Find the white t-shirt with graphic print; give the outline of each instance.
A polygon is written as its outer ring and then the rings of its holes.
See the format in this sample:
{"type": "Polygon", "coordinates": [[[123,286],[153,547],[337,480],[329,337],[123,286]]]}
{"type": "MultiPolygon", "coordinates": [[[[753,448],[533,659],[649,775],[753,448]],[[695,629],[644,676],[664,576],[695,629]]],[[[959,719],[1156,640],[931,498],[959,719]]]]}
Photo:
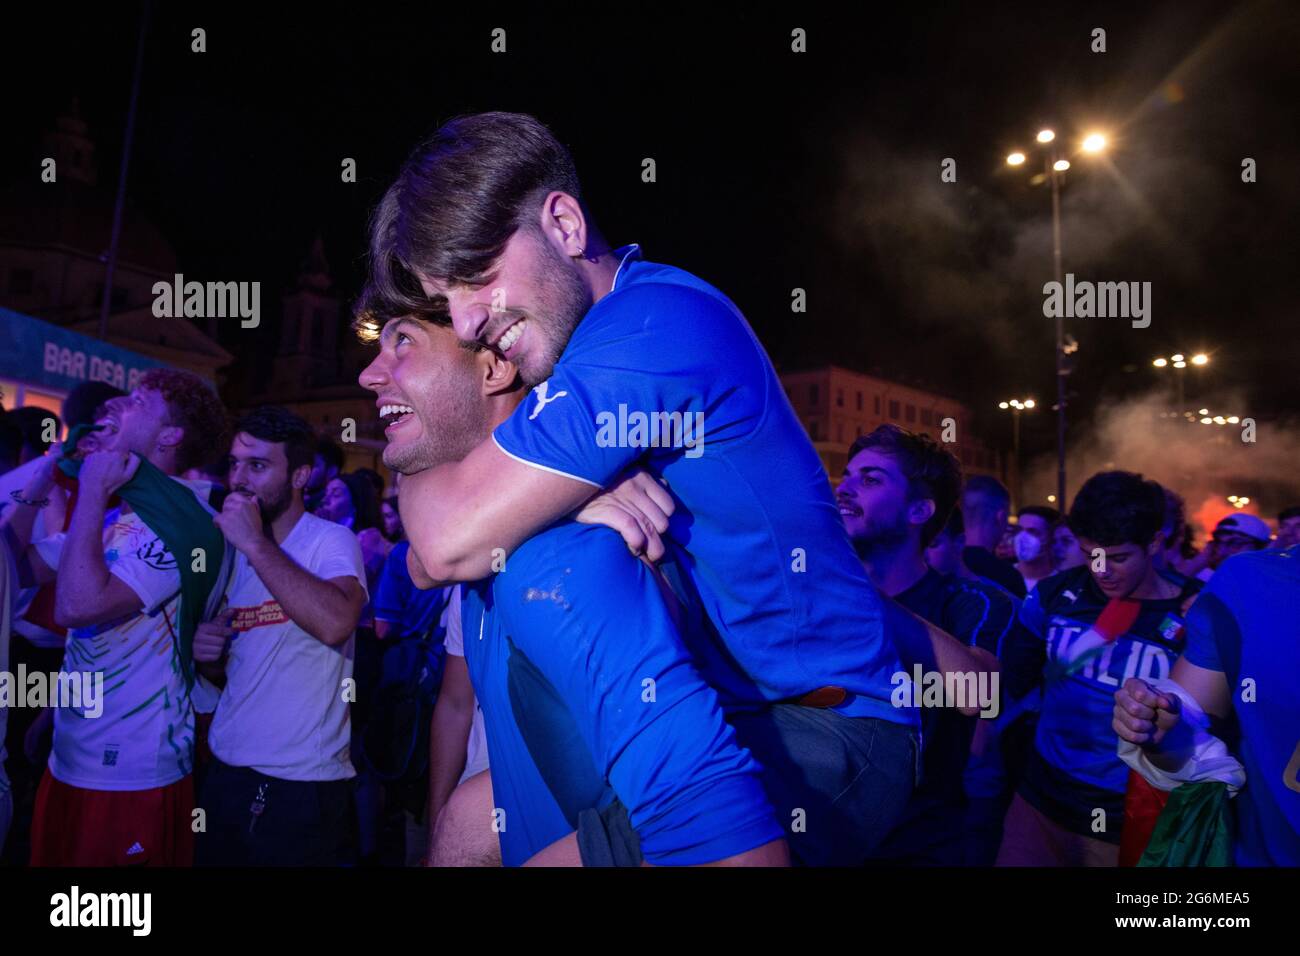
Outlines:
{"type": "MultiPolygon", "coordinates": [[[[340,646],[328,647],[291,620],[241,552],[237,557],[227,597],[228,606],[237,610],[223,688],[209,734],[212,753],[228,765],[251,768],[270,776],[288,780],[323,781],[350,778],[356,774],[350,759],[350,714],[344,681],[353,676],[354,636],[340,646]]],[[[360,546],[353,531],[305,512],[280,546],[304,570],[323,580],[351,576],[366,590],[366,577],[360,546]]]]}
{"type": "MultiPolygon", "coordinates": [[[[104,556],[110,574],[127,584],[141,599],[143,610],[125,619],[69,630],[61,674],[80,674],[92,682],[97,671],[103,675],[101,713],[95,715],[96,705],[84,696],[80,705],[55,708],[53,747],[49,762],[50,774],[63,783],[91,790],[124,791],[152,789],[173,784],[192,772],[194,751],[194,712],[179,660],[177,633],[181,578],[176,559],[134,511],[118,508],[106,514],[103,536],[104,556]]],[[[57,568],[67,534],[61,532],[35,544],[40,557],[52,568],[57,568]]],[[[207,512],[211,483],[172,478],[192,490],[207,512]]]]}

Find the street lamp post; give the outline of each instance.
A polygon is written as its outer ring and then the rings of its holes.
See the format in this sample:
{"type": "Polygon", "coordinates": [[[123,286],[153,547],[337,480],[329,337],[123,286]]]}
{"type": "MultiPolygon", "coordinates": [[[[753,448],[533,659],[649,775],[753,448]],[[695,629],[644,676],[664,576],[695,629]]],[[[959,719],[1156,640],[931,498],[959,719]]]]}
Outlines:
{"type": "Polygon", "coordinates": [[[1011,410],[1013,418],[1013,495],[1017,508],[1023,506],[1020,457],[1020,415],[1022,411],[1031,410],[1035,407],[1036,403],[1033,398],[1022,400],[1013,398],[999,403],[999,408],[1006,410],[1011,410]]]}
{"type": "MultiPolygon", "coordinates": [[[[1071,167],[1069,161],[1058,156],[1055,131],[1043,128],[1036,136],[1037,142],[1046,148],[1044,174],[1051,187],[1054,275],[1056,282],[1062,286],[1064,282],[1061,245],[1060,181],[1063,173],[1071,167]]],[[[1066,423],[1066,392],[1065,339],[1063,317],[1059,309],[1055,321],[1055,361],[1057,428],[1057,500],[1063,509],[1066,501],[1066,462],[1065,445],[1066,423]]],[[[1082,151],[1092,154],[1101,153],[1106,147],[1106,137],[1099,133],[1091,133],[1082,142],[1082,151]]],[[[1018,166],[1026,162],[1024,153],[1017,151],[1007,156],[1008,165],[1018,166]]]]}
{"type": "MultiPolygon", "coordinates": [[[[1066,499],[1066,459],[1065,455],[1066,405],[1063,310],[1058,308],[1055,320],[1055,368],[1057,399],[1057,499],[1063,509],[1066,499]]],[[[1061,162],[1056,159],[1056,150],[1053,145],[1046,161],[1051,182],[1053,225],[1053,248],[1055,280],[1062,289],[1064,280],[1062,265],[1059,173],[1065,171],[1060,168],[1061,162]]]]}

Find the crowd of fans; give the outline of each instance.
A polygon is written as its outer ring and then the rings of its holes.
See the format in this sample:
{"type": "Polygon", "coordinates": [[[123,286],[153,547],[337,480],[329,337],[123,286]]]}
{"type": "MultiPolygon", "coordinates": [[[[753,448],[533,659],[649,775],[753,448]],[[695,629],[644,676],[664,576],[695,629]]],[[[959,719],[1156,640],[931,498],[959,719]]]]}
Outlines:
{"type": "Polygon", "coordinates": [[[0,825],[8,861],[41,865],[871,865],[1300,864],[1300,653],[1294,614],[1300,603],[1300,508],[1282,511],[1276,528],[1241,510],[1217,523],[1198,551],[1177,491],[1125,470],[1102,471],[1083,480],[1065,512],[1013,503],[991,476],[966,476],[946,445],[889,423],[855,440],[833,490],[768,358],[733,302],[699,277],[606,242],[590,216],[568,151],[534,117],[491,112],[452,120],[413,153],[371,220],[370,279],[353,317],[356,333],[378,347],[358,383],[375,394],[392,488],[373,468],[346,469],[342,450],[284,407],[256,407],[231,422],[215,393],[192,373],[153,368],[126,395],[96,384],[73,390],[61,417],[21,410],[0,419],[0,726],[4,732],[0,825]]]}
{"type": "MultiPolygon", "coordinates": [[[[182,372],[151,372],[129,396],[99,383],[74,390],[59,417],[22,408],[0,419],[8,590],[7,671],[98,671],[115,684],[95,720],[53,707],[5,707],[5,860],[12,864],[359,863],[500,862],[499,851],[458,857],[453,813],[431,828],[457,789],[488,769],[488,747],[464,658],[457,587],[419,589],[412,580],[397,494],[369,467],[344,473],[342,449],[283,408],[258,408],[227,430],[225,412],[205,385],[182,372]],[[121,492],[132,455],[155,467],[225,535],[230,556],[204,597],[187,594],[170,549],[185,537],[140,520],[142,501],[121,492]],[[187,644],[178,633],[184,600],[202,600],[204,615],[187,644]],[[51,418],[77,449],[39,439],[51,418]],[[199,458],[220,442],[231,448],[220,465],[199,458]],[[197,666],[191,682],[177,659],[187,645],[197,666]],[[82,462],[75,479],[57,467],[64,456],[82,462]],[[197,834],[190,825],[195,804],[208,816],[197,834]]],[[[947,708],[922,713],[922,769],[902,818],[866,861],[877,865],[1114,864],[1147,821],[1132,820],[1130,769],[1118,755],[1110,692],[1129,678],[1168,679],[1184,646],[1177,640],[1201,589],[1229,559],[1247,552],[1283,554],[1300,542],[1300,507],[1279,514],[1276,537],[1263,520],[1243,512],[1227,515],[1197,550],[1178,494],[1127,472],[1100,472],[1082,486],[1068,514],[1033,505],[1014,511],[1007,489],[987,475],[963,479],[955,457],[928,438],[889,425],[855,442],[835,492],[846,530],[873,585],[899,605],[1001,661],[997,713],[980,720],[947,708]],[[1116,595],[1140,607],[1101,658],[1072,669],[1070,643],[1098,622],[1116,595]]]]}

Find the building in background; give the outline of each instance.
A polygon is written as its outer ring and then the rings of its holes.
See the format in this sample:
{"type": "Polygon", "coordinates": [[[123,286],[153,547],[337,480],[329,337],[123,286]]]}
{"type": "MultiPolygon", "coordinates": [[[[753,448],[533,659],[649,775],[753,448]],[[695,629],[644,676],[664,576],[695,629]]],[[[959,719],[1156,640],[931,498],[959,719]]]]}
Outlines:
{"type": "Polygon", "coordinates": [[[373,393],[359,386],[358,375],[373,358],[375,347],[362,344],[350,330],[350,317],[344,314],[344,304],[335,292],[322,242],[318,237],[300,266],[295,285],[283,296],[279,336],[274,349],[266,349],[240,362],[243,372],[232,385],[232,391],[246,407],[265,403],[283,405],[305,419],[321,434],[334,438],[345,452],[344,472],[367,466],[390,478],[381,461],[385,441],[373,393]],[[356,424],[353,441],[342,441],[349,421],[356,424]]]}
{"type": "Polygon", "coordinates": [[[951,419],[955,426],[955,440],[948,447],[959,457],[965,474],[989,474],[1006,483],[1006,456],[980,440],[972,431],[970,409],[960,401],[932,391],[831,365],[804,371],[783,372],[780,377],[787,396],[813,442],[832,482],[838,481],[846,464],[848,449],[856,438],[889,421],[942,442],[945,419],[951,419]]]}
{"type": "MultiPolygon", "coordinates": [[[[98,336],[107,252],[110,244],[115,198],[113,188],[100,185],[93,139],[74,102],[69,114],[58,118],[53,129],[45,133],[40,156],[55,159],[55,182],[41,182],[38,165],[29,181],[12,186],[0,196],[0,306],[88,336],[98,336]]],[[[111,299],[107,339],[110,344],[155,359],[157,363],[191,371],[219,386],[219,371],[234,359],[218,342],[214,330],[185,317],[161,320],[153,316],[154,284],[160,280],[172,283],[178,270],[176,254],[162,232],[134,207],[123,218],[111,299]]]]}

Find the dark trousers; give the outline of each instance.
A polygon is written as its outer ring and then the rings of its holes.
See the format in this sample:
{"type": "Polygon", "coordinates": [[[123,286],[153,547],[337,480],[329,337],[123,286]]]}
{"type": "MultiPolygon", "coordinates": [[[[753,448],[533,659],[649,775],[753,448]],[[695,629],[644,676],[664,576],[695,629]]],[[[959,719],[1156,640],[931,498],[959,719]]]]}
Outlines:
{"type": "Polygon", "coordinates": [[[197,804],[205,813],[205,828],[197,834],[195,864],[201,866],[339,866],[354,863],[351,780],[298,781],[275,778],[249,768],[229,766],[214,756],[204,772],[197,804]],[[261,813],[253,813],[255,802],[261,805],[261,813]]]}
{"type": "Polygon", "coordinates": [[[915,730],[877,718],[847,717],[834,710],[779,703],[758,713],[734,715],[731,719],[741,745],[749,749],[762,768],[763,785],[779,821],[786,830],[793,861],[808,866],[862,866],[901,819],[917,780],[918,750],[915,730]]]}

